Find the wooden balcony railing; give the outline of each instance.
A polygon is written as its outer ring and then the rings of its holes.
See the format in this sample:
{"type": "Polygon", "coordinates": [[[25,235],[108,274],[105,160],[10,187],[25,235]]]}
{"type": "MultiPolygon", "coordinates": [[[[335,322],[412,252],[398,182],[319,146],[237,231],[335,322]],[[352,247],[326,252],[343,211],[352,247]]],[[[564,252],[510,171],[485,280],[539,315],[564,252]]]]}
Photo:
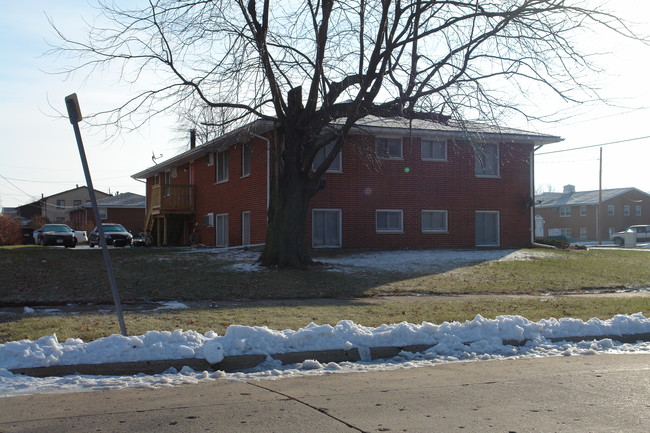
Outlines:
{"type": "Polygon", "coordinates": [[[182,185],[160,184],[152,186],[149,208],[149,213],[154,215],[168,213],[193,213],[195,209],[195,185],[182,185]]]}

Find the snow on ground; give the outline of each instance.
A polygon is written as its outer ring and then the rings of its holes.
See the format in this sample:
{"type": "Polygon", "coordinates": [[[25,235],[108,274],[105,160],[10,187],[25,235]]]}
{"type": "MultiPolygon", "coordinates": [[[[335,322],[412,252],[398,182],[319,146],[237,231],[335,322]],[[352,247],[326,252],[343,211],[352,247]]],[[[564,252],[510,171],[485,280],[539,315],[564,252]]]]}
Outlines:
{"type": "MultiPolygon", "coordinates": [[[[116,335],[88,342],[73,338],[60,342],[55,335],[43,337],[35,341],[25,340],[0,344],[0,397],[38,393],[71,392],[109,389],[166,387],[202,381],[272,379],[295,376],[420,367],[448,362],[494,360],[506,358],[583,355],[603,353],[650,353],[650,342],[623,344],[606,338],[578,343],[551,342],[551,338],[565,337],[646,334],[650,333],[650,320],[639,313],[634,315],[618,315],[608,320],[593,319],[586,321],[568,318],[542,320],[534,323],[521,316],[501,316],[494,319],[486,319],[480,316],[465,322],[385,324],[375,328],[362,326],[349,321],[342,321],[333,326],[311,324],[299,330],[275,330],[264,327],[229,326],[224,335],[179,330],[172,332],[149,331],[143,335],[127,337],[116,335]],[[430,349],[420,353],[403,352],[391,359],[370,361],[333,363],[324,364],[314,360],[286,366],[268,357],[266,362],[256,368],[236,373],[194,371],[186,367],[180,371],[172,370],[158,375],[112,376],[92,376],[74,375],[62,377],[34,378],[11,373],[10,369],[60,365],[199,358],[216,364],[226,356],[358,348],[363,357],[371,347],[401,347],[408,345],[431,345],[430,349]],[[527,340],[524,346],[504,345],[504,340],[527,340]]],[[[529,260],[556,254],[549,250],[471,251],[397,251],[359,254],[320,259],[334,269],[422,271],[444,263],[462,264],[496,260],[529,260]]],[[[230,268],[245,272],[265,270],[255,264],[257,253],[241,251],[197,250],[201,252],[215,253],[236,263],[230,268]]],[[[186,308],[178,302],[162,303],[160,308],[186,308]]]]}
{"type": "Polygon", "coordinates": [[[607,338],[579,343],[552,343],[549,338],[575,336],[620,335],[650,333],[650,320],[639,313],[634,315],[618,315],[608,320],[592,319],[586,322],[571,318],[543,320],[532,322],[520,316],[502,316],[489,320],[478,315],[473,321],[413,324],[405,322],[373,328],[359,325],[349,321],[342,321],[334,326],[311,324],[299,330],[275,330],[263,327],[230,326],[224,335],[179,330],[172,332],[151,331],[139,336],[114,335],[86,343],[76,338],[59,343],[55,334],[34,341],[26,340],[10,342],[0,345],[0,396],[11,396],[37,393],[70,392],[111,389],[171,386],[209,380],[228,379],[232,380],[275,379],[292,376],[419,367],[448,362],[492,360],[508,358],[583,355],[602,353],[650,353],[650,343],[622,344],[607,338]],[[75,375],[42,379],[13,374],[9,370],[17,368],[75,364],[199,358],[218,364],[225,356],[359,348],[360,354],[368,353],[371,347],[405,346],[414,344],[432,345],[430,349],[420,353],[403,353],[389,360],[333,363],[323,364],[313,359],[287,367],[269,357],[267,362],[253,369],[235,373],[194,371],[186,367],[179,372],[174,370],[159,375],[111,376],[89,376],[75,375]],[[507,345],[504,340],[528,340],[524,346],[507,345]]]}

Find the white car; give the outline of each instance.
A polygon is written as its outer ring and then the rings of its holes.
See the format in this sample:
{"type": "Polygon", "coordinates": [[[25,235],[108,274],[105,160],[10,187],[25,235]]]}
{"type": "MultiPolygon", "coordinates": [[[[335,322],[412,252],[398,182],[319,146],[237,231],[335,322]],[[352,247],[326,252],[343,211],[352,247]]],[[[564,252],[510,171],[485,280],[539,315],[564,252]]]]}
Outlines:
{"type": "Polygon", "coordinates": [[[74,233],[78,243],[87,243],[88,241],[87,233],[88,232],[84,231],[75,230],[74,233]]]}
{"type": "Polygon", "coordinates": [[[614,233],[610,236],[610,240],[612,240],[615,244],[619,246],[623,246],[625,242],[625,233],[629,230],[633,231],[636,235],[636,242],[643,242],[650,241],[650,225],[634,225],[629,227],[622,231],[614,233]]]}

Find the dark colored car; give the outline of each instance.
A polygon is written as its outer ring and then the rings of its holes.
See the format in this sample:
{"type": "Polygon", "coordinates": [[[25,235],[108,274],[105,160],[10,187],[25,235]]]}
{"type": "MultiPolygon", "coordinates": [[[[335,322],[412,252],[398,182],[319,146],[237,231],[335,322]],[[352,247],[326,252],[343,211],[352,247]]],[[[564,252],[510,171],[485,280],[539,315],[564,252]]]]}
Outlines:
{"type": "Polygon", "coordinates": [[[47,224],[36,231],[38,235],[38,243],[43,246],[54,245],[61,245],[67,248],[74,248],[77,243],[77,239],[73,230],[68,226],[64,224],[47,224]]]}
{"type": "MultiPolygon", "coordinates": [[[[126,246],[131,246],[133,235],[121,225],[114,223],[103,223],[102,225],[105,237],[108,245],[113,245],[117,247],[126,246]]],[[[97,227],[88,235],[88,241],[91,248],[99,244],[99,232],[97,227]]]]}

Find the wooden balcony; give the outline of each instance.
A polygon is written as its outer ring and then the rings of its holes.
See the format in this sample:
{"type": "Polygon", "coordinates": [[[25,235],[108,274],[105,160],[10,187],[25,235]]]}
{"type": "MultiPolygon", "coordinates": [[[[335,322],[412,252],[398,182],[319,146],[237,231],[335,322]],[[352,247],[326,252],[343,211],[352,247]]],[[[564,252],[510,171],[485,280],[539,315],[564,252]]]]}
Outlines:
{"type": "Polygon", "coordinates": [[[152,187],[147,216],[170,214],[193,214],[195,211],[195,185],[183,185],[159,184],[152,187]]]}

